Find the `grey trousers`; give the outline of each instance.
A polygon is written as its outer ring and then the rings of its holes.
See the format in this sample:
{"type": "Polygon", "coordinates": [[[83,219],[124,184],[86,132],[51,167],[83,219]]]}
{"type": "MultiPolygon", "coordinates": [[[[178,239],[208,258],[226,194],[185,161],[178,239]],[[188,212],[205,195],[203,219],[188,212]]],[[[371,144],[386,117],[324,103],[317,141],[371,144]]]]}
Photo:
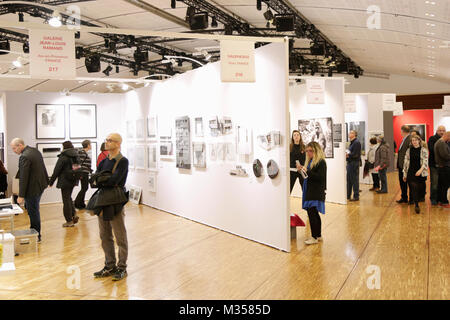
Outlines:
{"type": "Polygon", "coordinates": [[[117,246],[119,247],[118,256],[118,262],[117,267],[122,269],[126,269],[127,265],[128,249],[127,234],[125,226],[124,216],[126,216],[123,209],[122,212],[115,215],[114,219],[111,221],[104,221],[102,216],[98,216],[99,225],[99,229],[102,246],[103,250],[105,254],[105,265],[108,269],[112,268],[116,266],[116,257],[115,252],[114,237],[116,238],[117,246]]]}

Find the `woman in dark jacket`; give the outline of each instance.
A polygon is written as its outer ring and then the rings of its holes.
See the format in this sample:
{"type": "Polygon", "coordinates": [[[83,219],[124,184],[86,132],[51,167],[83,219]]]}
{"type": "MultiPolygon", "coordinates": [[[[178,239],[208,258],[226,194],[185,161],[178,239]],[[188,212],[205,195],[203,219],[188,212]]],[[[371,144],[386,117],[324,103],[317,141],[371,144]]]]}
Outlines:
{"type": "Polygon", "coordinates": [[[381,186],[381,189],[376,191],[378,193],[388,193],[387,180],[386,172],[389,165],[389,157],[390,159],[389,153],[390,153],[389,149],[389,145],[384,141],[384,136],[381,135],[377,137],[377,141],[379,144],[379,146],[375,153],[374,171],[378,173],[381,186]]]}
{"type": "Polygon", "coordinates": [[[66,221],[63,225],[63,227],[73,227],[78,221],[78,217],[75,210],[72,199],[72,191],[77,182],[74,178],[72,174],[73,165],[79,164],[79,160],[78,151],[75,149],[70,141],[65,141],[63,144],[63,151],[58,155],[58,159],[49,182],[50,188],[54,183],[56,179],[58,179],[57,188],[61,189],[63,204],[63,211],[66,221]]]}
{"type": "Polygon", "coordinates": [[[306,172],[307,176],[303,183],[303,189],[302,208],[307,210],[311,229],[312,237],[304,242],[307,244],[316,244],[322,240],[321,233],[321,220],[318,212],[325,214],[325,201],[326,179],[327,167],[323,150],[317,142],[309,142],[306,147],[306,156],[305,165],[296,166],[298,169],[306,172]]]}
{"type": "Polygon", "coordinates": [[[305,146],[302,139],[300,132],[297,130],[293,130],[292,135],[290,147],[290,191],[291,193],[298,177],[301,186],[303,189],[303,178],[296,168],[296,161],[299,161],[300,165],[304,165],[305,159],[305,146]]]}

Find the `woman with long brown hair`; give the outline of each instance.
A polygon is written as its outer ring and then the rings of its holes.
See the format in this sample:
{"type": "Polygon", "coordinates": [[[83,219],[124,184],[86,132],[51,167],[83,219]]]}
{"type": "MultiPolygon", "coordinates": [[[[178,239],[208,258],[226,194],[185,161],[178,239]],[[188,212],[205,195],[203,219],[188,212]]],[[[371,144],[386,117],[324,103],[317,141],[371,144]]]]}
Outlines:
{"type": "Polygon", "coordinates": [[[325,214],[325,201],[326,179],[327,167],[325,159],[325,155],[320,145],[316,142],[311,142],[307,144],[305,151],[306,153],[305,165],[299,168],[308,176],[304,179],[303,186],[302,208],[307,211],[310,224],[312,237],[304,241],[307,245],[316,244],[322,240],[321,233],[321,220],[318,212],[325,214]]]}
{"type": "Polygon", "coordinates": [[[297,164],[297,160],[299,165],[304,165],[305,157],[306,157],[305,152],[305,146],[302,139],[300,132],[297,130],[293,130],[291,139],[290,148],[290,169],[291,167],[290,176],[290,191],[291,193],[297,179],[298,178],[301,185],[303,189],[303,178],[299,172],[299,168],[297,164]]]}

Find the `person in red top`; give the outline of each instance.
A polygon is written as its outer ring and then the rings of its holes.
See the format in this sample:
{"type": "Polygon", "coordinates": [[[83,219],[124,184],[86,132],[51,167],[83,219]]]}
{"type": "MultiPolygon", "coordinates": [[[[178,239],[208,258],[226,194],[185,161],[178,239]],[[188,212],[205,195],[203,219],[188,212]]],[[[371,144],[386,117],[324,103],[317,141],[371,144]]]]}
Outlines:
{"type": "Polygon", "coordinates": [[[101,148],[100,147],[101,152],[98,157],[97,160],[97,169],[101,161],[105,159],[105,157],[106,159],[109,153],[110,152],[105,149],[105,143],[102,143],[101,148]]]}

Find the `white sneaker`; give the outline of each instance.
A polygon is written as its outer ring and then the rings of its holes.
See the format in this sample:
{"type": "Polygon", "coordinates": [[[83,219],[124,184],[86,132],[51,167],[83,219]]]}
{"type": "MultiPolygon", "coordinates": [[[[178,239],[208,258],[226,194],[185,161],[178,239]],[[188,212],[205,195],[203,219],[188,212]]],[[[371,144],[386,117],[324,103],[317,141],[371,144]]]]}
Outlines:
{"type": "Polygon", "coordinates": [[[312,237],[310,238],[306,240],[305,239],[305,244],[309,245],[314,244],[316,244],[320,241],[319,240],[312,237]]]}

